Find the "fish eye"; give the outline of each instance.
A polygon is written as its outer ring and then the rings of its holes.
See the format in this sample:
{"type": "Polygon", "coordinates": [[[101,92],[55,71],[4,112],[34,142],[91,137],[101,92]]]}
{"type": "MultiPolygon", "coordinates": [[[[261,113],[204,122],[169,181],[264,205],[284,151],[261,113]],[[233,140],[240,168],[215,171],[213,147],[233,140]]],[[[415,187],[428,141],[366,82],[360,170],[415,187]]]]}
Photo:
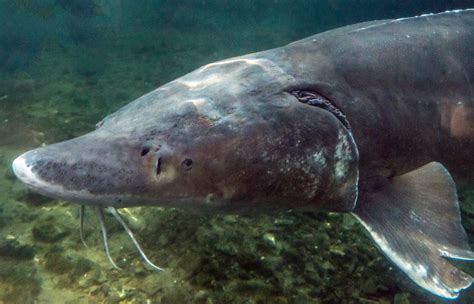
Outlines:
{"type": "Polygon", "coordinates": [[[189,158],[187,158],[183,160],[181,164],[183,169],[186,170],[190,170],[192,168],[193,164],[193,160],[189,158]]]}

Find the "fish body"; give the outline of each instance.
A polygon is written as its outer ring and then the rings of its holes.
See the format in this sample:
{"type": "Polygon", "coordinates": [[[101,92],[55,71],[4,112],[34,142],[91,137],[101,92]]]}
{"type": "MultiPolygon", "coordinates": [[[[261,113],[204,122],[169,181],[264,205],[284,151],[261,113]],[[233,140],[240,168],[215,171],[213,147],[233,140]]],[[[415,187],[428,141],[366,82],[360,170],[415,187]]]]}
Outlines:
{"type": "Polygon", "coordinates": [[[274,49],[208,64],[149,93],[102,120],[95,131],[71,140],[30,151],[17,158],[12,165],[16,175],[31,188],[46,195],[97,207],[128,207],[142,205],[188,208],[213,212],[264,212],[297,208],[352,213],[362,224],[385,255],[421,287],[441,297],[456,298],[461,290],[471,285],[472,278],[449,263],[448,258],[474,260],[461,224],[455,185],[450,173],[461,180],[473,181],[474,126],[474,10],[458,10],[432,15],[362,23],[329,31],[274,49]]]}

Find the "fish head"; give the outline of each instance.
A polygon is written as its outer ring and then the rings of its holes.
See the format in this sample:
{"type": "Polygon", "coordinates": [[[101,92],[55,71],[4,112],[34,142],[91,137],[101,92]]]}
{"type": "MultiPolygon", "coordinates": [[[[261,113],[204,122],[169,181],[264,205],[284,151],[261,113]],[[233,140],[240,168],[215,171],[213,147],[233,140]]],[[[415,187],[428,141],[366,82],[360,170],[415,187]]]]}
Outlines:
{"type": "Polygon", "coordinates": [[[14,160],[13,167],[15,174],[32,189],[49,196],[91,205],[120,207],[147,205],[218,210],[250,210],[302,208],[346,211],[352,209],[357,193],[357,150],[350,131],[333,115],[326,110],[299,102],[287,89],[296,80],[270,60],[255,56],[237,58],[208,65],[165,85],[133,102],[101,121],[96,130],[80,137],[27,152],[14,160]]]}

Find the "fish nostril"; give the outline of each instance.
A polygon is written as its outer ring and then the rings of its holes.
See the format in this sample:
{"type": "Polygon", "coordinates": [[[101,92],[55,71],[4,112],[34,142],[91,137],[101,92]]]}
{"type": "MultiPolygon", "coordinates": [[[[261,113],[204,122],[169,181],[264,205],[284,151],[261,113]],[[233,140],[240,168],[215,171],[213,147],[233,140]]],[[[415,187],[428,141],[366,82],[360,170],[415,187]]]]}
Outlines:
{"type": "Polygon", "coordinates": [[[150,151],[150,148],[146,147],[142,149],[141,152],[141,156],[143,157],[147,155],[150,151]]]}
{"type": "Polygon", "coordinates": [[[161,171],[161,168],[162,160],[160,156],[157,160],[156,165],[156,175],[160,175],[161,171]]]}

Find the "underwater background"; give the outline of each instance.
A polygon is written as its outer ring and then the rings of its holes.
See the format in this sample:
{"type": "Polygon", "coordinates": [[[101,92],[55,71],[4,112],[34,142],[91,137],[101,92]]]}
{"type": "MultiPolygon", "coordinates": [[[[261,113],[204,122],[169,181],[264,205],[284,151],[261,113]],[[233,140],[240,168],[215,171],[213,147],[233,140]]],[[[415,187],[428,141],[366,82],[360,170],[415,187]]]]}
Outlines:
{"type": "MultiPolygon", "coordinates": [[[[383,257],[351,216],[342,214],[291,212],[268,215],[197,215],[178,210],[148,207],[122,210],[152,262],[167,269],[163,273],[157,273],[147,269],[120,225],[108,217],[111,253],[123,271],[113,269],[104,252],[98,223],[91,211],[86,219],[87,248],[82,245],[79,236],[79,206],[50,199],[29,192],[14,176],[10,166],[15,157],[29,149],[78,136],[95,128],[95,124],[108,114],[153,89],[209,62],[284,45],[295,40],[343,25],[377,19],[404,17],[461,8],[474,7],[474,1],[344,0],[155,0],[0,0],[0,303],[304,303],[445,303],[416,287],[383,257]]],[[[459,190],[464,226],[474,246],[474,185],[466,185],[459,190]]],[[[474,303],[474,288],[470,288],[451,303],[474,303]]],[[[474,263],[459,263],[461,268],[474,276],[474,263]]]]}

